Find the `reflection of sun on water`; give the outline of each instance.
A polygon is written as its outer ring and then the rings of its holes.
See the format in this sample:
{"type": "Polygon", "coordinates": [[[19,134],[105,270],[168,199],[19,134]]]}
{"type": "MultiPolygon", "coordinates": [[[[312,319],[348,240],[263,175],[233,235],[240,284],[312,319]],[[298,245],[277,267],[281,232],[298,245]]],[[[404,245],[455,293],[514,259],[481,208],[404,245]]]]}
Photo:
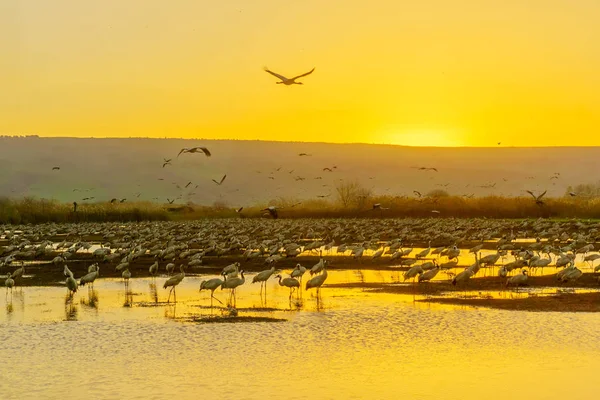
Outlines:
{"type": "Polygon", "coordinates": [[[384,133],[384,139],[386,143],[398,145],[411,146],[440,147],[455,147],[463,145],[460,135],[449,130],[448,131],[426,130],[399,130],[401,129],[391,132],[384,133]]]}

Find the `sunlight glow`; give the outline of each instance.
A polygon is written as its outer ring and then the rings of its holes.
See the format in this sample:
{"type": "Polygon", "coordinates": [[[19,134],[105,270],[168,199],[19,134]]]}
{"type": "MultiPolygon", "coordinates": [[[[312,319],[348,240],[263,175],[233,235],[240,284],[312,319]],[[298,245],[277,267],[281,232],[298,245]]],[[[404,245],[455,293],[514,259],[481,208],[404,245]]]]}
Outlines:
{"type": "Polygon", "coordinates": [[[386,143],[390,144],[406,146],[429,147],[456,147],[463,146],[460,135],[453,131],[449,130],[408,129],[402,130],[398,129],[386,133],[382,135],[386,139],[386,143]]]}

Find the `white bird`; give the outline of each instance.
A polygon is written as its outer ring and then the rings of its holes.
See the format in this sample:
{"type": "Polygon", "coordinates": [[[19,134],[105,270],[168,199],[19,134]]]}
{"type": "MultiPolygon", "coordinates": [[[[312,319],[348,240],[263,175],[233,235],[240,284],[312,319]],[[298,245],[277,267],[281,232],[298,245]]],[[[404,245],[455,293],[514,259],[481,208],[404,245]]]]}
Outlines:
{"type": "Polygon", "coordinates": [[[223,304],[220,300],[214,297],[214,291],[224,283],[224,281],[219,278],[215,278],[208,280],[204,280],[201,282],[199,291],[206,289],[211,291],[211,309],[213,306],[213,298],[220,302],[219,303],[223,304]]]}
{"type": "Polygon", "coordinates": [[[296,84],[301,85],[304,83],[300,82],[296,82],[295,80],[302,77],[310,75],[315,69],[315,68],[306,73],[296,76],[292,78],[287,78],[284,76],[269,70],[267,67],[264,67],[264,71],[282,80],[275,83],[279,84],[290,85],[296,84]]]}
{"type": "Polygon", "coordinates": [[[184,268],[182,264],[180,267],[180,273],[175,275],[171,277],[166,281],[165,282],[162,289],[166,289],[167,287],[171,287],[168,298],[167,303],[169,303],[171,294],[173,291],[174,299],[175,303],[176,301],[176,296],[175,287],[184,279],[185,275],[184,268]]]}

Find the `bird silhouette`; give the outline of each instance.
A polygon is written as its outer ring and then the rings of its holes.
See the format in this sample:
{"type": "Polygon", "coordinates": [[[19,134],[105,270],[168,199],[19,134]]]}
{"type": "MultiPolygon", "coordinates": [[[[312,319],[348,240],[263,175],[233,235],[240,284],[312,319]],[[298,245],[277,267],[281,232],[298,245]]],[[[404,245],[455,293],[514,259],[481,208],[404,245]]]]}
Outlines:
{"type": "Polygon", "coordinates": [[[224,181],[226,179],[227,175],[225,174],[221,179],[220,181],[216,181],[215,179],[212,179],[213,182],[220,186],[224,181]]]}
{"type": "Polygon", "coordinates": [[[210,157],[212,155],[210,151],[205,147],[197,146],[199,147],[188,148],[182,148],[178,154],[178,158],[182,153],[197,153],[200,151],[201,151],[208,157],[210,157]]]}
{"type": "Polygon", "coordinates": [[[545,204],[543,200],[542,199],[545,195],[548,192],[546,191],[545,191],[537,197],[532,191],[528,190],[525,191],[528,193],[534,198],[536,205],[541,206],[542,206],[545,204]]]}
{"type": "Polygon", "coordinates": [[[279,84],[290,85],[296,84],[301,85],[304,83],[300,82],[296,82],[295,80],[300,78],[306,76],[310,75],[315,69],[315,68],[306,73],[296,76],[292,78],[287,78],[284,76],[269,70],[267,67],[264,67],[264,71],[282,80],[275,83],[279,84]]]}

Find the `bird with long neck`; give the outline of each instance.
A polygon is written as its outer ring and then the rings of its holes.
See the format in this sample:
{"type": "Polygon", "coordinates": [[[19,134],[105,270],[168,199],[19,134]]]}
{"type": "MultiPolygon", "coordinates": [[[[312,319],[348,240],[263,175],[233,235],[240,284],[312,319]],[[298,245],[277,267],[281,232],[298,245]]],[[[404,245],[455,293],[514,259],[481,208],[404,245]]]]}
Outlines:
{"type": "Polygon", "coordinates": [[[214,291],[224,283],[224,281],[219,278],[215,278],[208,280],[204,280],[201,282],[199,291],[206,289],[211,291],[211,308],[213,308],[213,299],[215,299],[220,302],[219,303],[223,304],[220,300],[214,297],[214,291]]]}
{"type": "Polygon", "coordinates": [[[289,299],[291,299],[293,291],[296,288],[300,288],[300,282],[294,278],[290,277],[284,278],[282,281],[282,277],[281,275],[277,275],[274,277],[279,279],[278,282],[280,286],[284,286],[290,288],[289,299]]]}
{"type": "Polygon", "coordinates": [[[162,289],[166,289],[167,287],[171,287],[168,298],[167,303],[169,303],[171,294],[172,292],[174,296],[174,300],[176,303],[176,296],[175,287],[179,284],[181,283],[185,276],[185,272],[182,264],[180,267],[180,273],[172,276],[166,281],[165,282],[162,289]]]}
{"type": "Polygon", "coordinates": [[[233,304],[235,308],[236,300],[235,294],[236,292],[236,288],[244,284],[245,283],[244,270],[240,270],[240,277],[227,278],[227,275],[225,280],[221,286],[221,289],[231,289],[230,297],[228,303],[231,304],[231,300],[233,297],[233,304]]]}

